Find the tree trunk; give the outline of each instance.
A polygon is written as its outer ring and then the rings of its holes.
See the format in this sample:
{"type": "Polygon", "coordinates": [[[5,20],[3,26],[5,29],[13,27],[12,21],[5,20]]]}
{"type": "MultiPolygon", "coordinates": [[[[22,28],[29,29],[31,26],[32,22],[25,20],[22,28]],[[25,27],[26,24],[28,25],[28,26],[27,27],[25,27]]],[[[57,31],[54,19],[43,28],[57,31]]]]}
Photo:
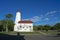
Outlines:
{"type": "Polygon", "coordinates": [[[6,28],[6,32],[8,32],[8,19],[7,21],[6,28]]]}
{"type": "Polygon", "coordinates": [[[2,31],[3,33],[3,28],[2,31]]]}
{"type": "Polygon", "coordinates": [[[8,32],[8,27],[6,25],[6,32],[8,32]]]}

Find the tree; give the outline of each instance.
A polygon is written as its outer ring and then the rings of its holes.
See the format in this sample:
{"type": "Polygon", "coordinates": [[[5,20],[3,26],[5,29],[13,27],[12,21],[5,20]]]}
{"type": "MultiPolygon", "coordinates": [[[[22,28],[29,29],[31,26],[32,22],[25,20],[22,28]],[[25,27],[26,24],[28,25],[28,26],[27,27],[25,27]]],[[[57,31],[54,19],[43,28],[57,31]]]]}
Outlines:
{"type": "Polygon", "coordinates": [[[53,25],[50,29],[50,30],[54,30],[54,29],[53,25]]]}
{"type": "Polygon", "coordinates": [[[7,14],[5,15],[6,19],[10,20],[13,16],[12,14],[7,14]]]}
{"type": "Polygon", "coordinates": [[[34,25],[33,28],[34,31],[37,31],[37,26],[34,25]]]}
{"type": "Polygon", "coordinates": [[[6,26],[10,32],[11,31],[12,31],[14,26],[14,22],[12,20],[8,20],[8,28],[7,25],[7,20],[1,20],[0,25],[1,23],[0,28],[1,31],[6,30],[6,26]]]}
{"type": "Polygon", "coordinates": [[[46,32],[50,29],[51,26],[49,25],[44,25],[44,30],[45,28],[46,32]]]}
{"type": "Polygon", "coordinates": [[[39,25],[38,28],[38,30],[43,30],[43,26],[41,25],[39,25]]]}
{"type": "Polygon", "coordinates": [[[2,27],[1,22],[0,20],[0,31],[2,31],[2,27]]]}
{"type": "Polygon", "coordinates": [[[4,32],[3,31],[3,27],[4,26],[0,25],[0,31],[4,32]]]}
{"type": "Polygon", "coordinates": [[[55,31],[56,30],[59,30],[60,28],[60,23],[56,23],[54,26],[55,31]]]}
{"type": "Polygon", "coordinates": [[[14,16],[11,14],[6,14],[5,17],[7,21],[6,28],[6,32],[8,32],[8,24],[9,26],[8,21],[14,16]]]}
{"type": "Polygon", "coordinates": [[[1,20],[0,22],[2,30],[1,28],[2,32],[5,28],[6,26],[6,20],[1,20]]]}
{"type": "Polygon", "coordinates": [[[13,31],[14,26],[14,22],[11,20],[9,20],[8,22],[9,26],[8,24],[8,29],[9,31],[13,31]]]}

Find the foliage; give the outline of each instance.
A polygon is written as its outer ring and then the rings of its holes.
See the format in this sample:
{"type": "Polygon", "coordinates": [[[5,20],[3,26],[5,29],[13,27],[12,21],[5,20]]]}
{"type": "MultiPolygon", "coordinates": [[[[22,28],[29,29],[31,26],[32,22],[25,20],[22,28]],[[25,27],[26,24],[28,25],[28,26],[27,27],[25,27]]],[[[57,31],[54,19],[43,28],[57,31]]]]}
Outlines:
{"type": "Polygon", "coordinates": [[[14,22],[11,20],[9,20],[8,23],[8,27],[9,31],[13,31],[14,26],[14,22]]]}
{"type": "Polygon", "coordinates": [[[0,31],[3,31],[3,27],[4,26],[0,25],[0,31]]]}
{"type": "Polygon", "coordinates": [[[38,25],[38,30],[43,30],[44,27],[42,25],[38,25]]]}
{"type": "Polygon", "coordinates": [[[14,24],[15,23],[11,20],[2,20],[1,20],[0,24],[1,22],[0,28],[3,28],[0,30],[4,29],[2,30],[6,30],[7,22],[8,21],[8,29],[9,31],[13,30],[14,24]]]}
{"type": "Polygon", "coordinates": [[[6,32],[8,32],[9,20],[14,16],[11,14],[6,14],[5,16],[7,21],[5,22],[7,22],[6,27],[6,32]]]}
{"type": "Polygon", "coordinates": [[[14,16],[13,15],[9,13],[10,14],[6,14],[5,17],[6,19],[10,19],[14,16]]]}
{"type": "Polygon", "coordinates": [[[14,22],[10,19],[14,16],[11,14],[6,14],[5,17],[6,18],[0,21],[0,26],[1,30],[5,30],[7,33],[9,28],[9,30],[14,30],[12,29],[14,24],[14,22]]]}
{"type": "Polygon", "coordinates": [[[1,25],[2,29],[3,30],[4,30],[6,26],[6,22],[7,24],[6,20],[1,20],[0,24],[1,23],[0,27],[1,25]]]}
{"type": "Polygon", "coordinates": [[[59,30],[60,28],[60,23],[56,23],[53,27],[55,28],[53,29],[59,30]]]}
{"type": "Polygon", "coordinates": [[[52,26],[48,24],[49,25],[43,25],[45,26],[41,25],[35,26],[34,24],[34,27],[33,27],[35,31],[38,30],[47,30],[45,31],[52,30],[59,30],[60,28],[60,23],[56,23],[56,24],[52,26]]]}
{"type": "MultiPolygon", "coordinates": [[[[10,19],[14,16],[11,14],[7,14],[6,13],[5,18],[6,19],[0,20],[0,31],[4,31],[8,32],[9,31],[13,31],[14,24],[13,20],[10,19]]],[[[52,26],[48,24],[46,25],[39,25],[35,26],[34,24],[33,29],[35,31],[44,30],[48,31],[49,30],[59,30],[60,28],[60,23],[56,23],[56,24],[52,26]]]]}
{"type": "Polygon", "coordinates": [[[33,30],[37,31],[37,29],[38,31],[37,26],[34,25],[33,28],[33,30]]]}
{"type": "Polygon", "coordinates": [[[51,27],[50,25],[44,25],[44,31],[45,29],[47,33],[48,29],[49,31],[51,27]]]}

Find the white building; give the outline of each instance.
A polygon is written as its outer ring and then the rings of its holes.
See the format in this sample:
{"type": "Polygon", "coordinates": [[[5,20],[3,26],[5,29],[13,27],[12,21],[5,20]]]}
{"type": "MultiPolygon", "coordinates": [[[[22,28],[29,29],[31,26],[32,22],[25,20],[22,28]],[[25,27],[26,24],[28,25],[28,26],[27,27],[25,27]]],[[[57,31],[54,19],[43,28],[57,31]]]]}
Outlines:
{"type": "Polygon", "coordinates": [[[26,21],[22,20],[21,19],[21,15],[20,11],[17,11],[16,14],[15,23],[14,27],[14,31],[21,32],[33,32],[33,22],[29,20],[24,20],[26,21]]]}

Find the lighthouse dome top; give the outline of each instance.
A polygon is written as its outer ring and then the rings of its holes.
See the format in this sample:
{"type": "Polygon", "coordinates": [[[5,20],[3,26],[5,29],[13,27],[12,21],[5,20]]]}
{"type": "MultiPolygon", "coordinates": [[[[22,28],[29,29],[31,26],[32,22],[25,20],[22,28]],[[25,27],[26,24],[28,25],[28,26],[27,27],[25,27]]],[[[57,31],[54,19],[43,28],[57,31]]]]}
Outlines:
{"type": "Polygon", "coordinates": [[[20,12],[19,8],[17,11],[18,12],[20,12]]]}

